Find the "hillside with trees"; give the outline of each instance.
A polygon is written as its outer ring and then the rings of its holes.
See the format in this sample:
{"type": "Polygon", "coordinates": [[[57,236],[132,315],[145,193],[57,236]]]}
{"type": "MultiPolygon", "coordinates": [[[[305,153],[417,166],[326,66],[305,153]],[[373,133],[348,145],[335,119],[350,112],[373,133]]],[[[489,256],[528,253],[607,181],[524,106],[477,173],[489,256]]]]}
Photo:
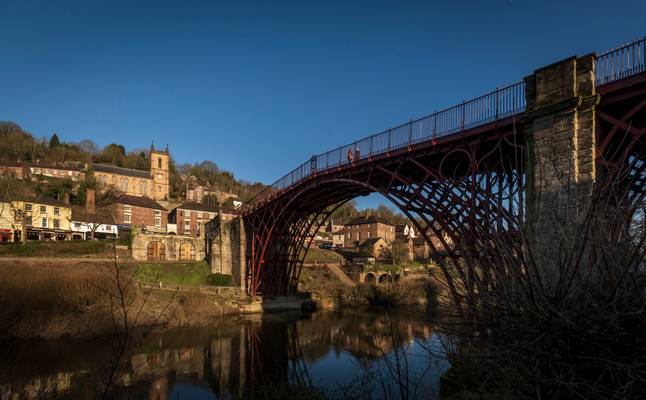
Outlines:
{"type": "MultiPolygon", "coordinates": [[[[150,171],[150,148],[138,148],[128,151],[122,144],[112,143],[102,148],[92,140],[86,139],[77,143],[65,142],[55,133],[49,138],[35,138],[31,133],[27,132],[14,122],[0,121],[0,163],[22,163],[28,165],[69,165],[82,166],[88,163],[108,164],[120,167],[145,171],[150,171]]],[[[171,155],[169,167],[170,177],[170,197],[180,200],[184,198],[186,189],[181,175],[194,176],[199,184],[207,185],[218,190],[235,194],[242,199],[250,198],[264,188],[264,184],[248,182],[236,179],[233,173],[221,169],[212,161],[203,161],[198,163],[177,165],[171,155]]],[[[81,203],[84,199],[85,187],[93,187],[97,185],[90,173],[77,189],[72,182],[56,179],[47,179],[49,184],[12,182],[12,186],[21,193],[25,192],[32,195],[59,198],[70,192],[73,202],[81,203]]]]}

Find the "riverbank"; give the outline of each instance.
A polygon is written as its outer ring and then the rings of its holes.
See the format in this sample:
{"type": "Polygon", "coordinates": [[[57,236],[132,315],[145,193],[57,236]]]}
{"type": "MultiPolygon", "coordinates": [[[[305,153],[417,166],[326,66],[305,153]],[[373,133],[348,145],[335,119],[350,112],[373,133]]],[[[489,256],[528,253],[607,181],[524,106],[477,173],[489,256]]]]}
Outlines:
{"type": "MultiPolygon", "coordinates": [[[[82,258],[43,258],[25,257],[20,259],[0,257],[0,300],[4,306],[0,310],[0,340],[10,338],[54,338],[63,337],[86,338],[106,335],[124,329],[157,327],[162,328],[197,327],[220,323],[225,318],[233,318],[242,313],[275,311],[285,309],[285,299],[265,299],[258,304],[252,302],[239,290],[227,286],[230,277],[212,275],[205,262],[183,263],[137,263],[132,261],[116,265],[108,259],[93,258],[91,262],[82,258]]],[[[323,267],[304,267],[299,291],[310,293],[318,309],[332,310],[350,306],[386,305],[393,306],[433,304],[436,300],[436,288],[427,276],[422,276],[393,285],[373,287],[363,285],[348,287],[335,275],[323,267]]]]}
{"type": "Polygon", "coordinates": [[[203,326],[217,321],[226,315],[239,314],[238,304],[241,299],[228,293],[169,290],[161,290],[149,287],[141,287],[134,278],[141,270],[137,264],[126,264],[117,268],[109,261],[88,263],[84,261],[33,259],[20,261],[0,259],[0,273],[4,277],[0,282],[0,300],[4,306],[0,310],[0,338],[64,337],[93,337],[109,334],[126,326],[139,328],[155,326],[166,327],[203,326]]]}
{"type": "Polygon", "coordinates": [[[433,306],[444,303],[446,299],[444,292],[431,274],[424,272],[417,273],[395,284],[389,284],[376,286],[360,284],[353,287],[347,286],[332,272],[322,265],[310,265],[303,268],[299,283],[299,291],[311,293],[313,299],[321,309],[332,310],[350,306],[433,306]]]}

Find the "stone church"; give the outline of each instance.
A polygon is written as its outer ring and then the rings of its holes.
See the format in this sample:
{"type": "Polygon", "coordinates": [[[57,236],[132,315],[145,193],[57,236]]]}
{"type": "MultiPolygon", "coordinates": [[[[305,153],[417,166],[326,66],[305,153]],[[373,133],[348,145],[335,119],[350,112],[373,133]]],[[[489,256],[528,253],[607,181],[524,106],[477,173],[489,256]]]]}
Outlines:
{"type": "Polygon", "coordinates": [[[92,164],[92,168],[94,172],[94,177],[104,186],[114,186],[122,192],[129,195],[150,197],[155,200],[167,200],[169,195],[169,165],[170,159],[168,147],[163,150],[155,149],[154,145],[151,145],[150,154],[150,172],[100,164],[92,164]]]}

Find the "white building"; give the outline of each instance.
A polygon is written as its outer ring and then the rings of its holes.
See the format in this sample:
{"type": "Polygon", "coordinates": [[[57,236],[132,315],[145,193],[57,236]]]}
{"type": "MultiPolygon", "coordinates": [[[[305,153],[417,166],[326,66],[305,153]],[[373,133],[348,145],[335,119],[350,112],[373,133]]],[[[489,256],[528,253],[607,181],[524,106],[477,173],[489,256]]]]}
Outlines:
{"type": "Polygon", "coordinates": [[[93,238],[98,239],[110,239],[118,237],[118,228],[116,224],[104,223],[99,222],[79,221],[72,219],[70,226],[72,233],[72,238],[75,240],[88,240],[93,238]]]}

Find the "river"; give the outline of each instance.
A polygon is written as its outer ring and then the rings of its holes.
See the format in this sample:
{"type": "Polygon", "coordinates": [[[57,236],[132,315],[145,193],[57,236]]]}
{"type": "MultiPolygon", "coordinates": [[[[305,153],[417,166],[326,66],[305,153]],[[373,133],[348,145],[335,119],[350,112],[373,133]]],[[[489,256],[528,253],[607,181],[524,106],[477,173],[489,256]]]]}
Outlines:
{"type": "Polygon", "coordinates": [[[85,399],[101,398],[101,389],[106,381],[112,382],[110,397],[122,399],[197,399],[294,398],[311,399],[346,398],[431,399],[438,394],[440,376],[450,367],[443,355],[442,336],[435,330],[432,322],[425,322],[423,315],[407,310],[370,309],[341,312],[321,312],[313,314],[282,313],[231,319],[212,327],[169,330],[151,333],[125,354],[118,372],[112,380],[107,379],[117,343],[113,337],[90,340],[68,339],[17,341],[3,344],[4,354],[0,361],[0,399],[64,398],[85,399]]]}

